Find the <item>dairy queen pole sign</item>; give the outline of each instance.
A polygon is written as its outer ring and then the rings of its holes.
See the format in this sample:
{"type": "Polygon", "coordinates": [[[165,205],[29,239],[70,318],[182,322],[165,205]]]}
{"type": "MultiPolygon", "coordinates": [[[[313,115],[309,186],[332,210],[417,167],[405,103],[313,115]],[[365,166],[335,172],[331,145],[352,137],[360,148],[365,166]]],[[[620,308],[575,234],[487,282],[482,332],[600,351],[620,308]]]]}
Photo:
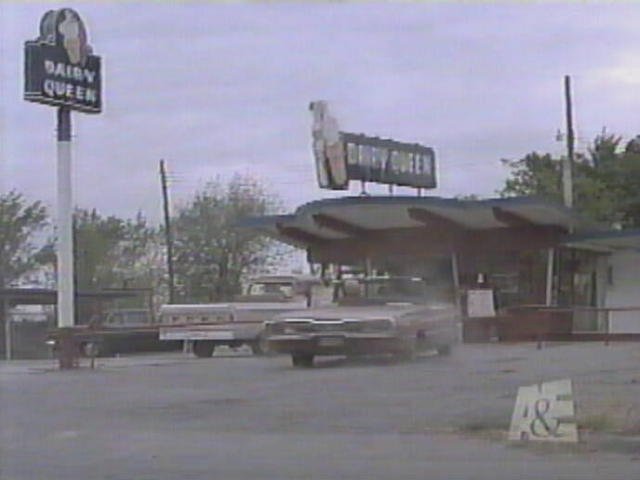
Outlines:
{"type": "Polygon", "coordinates": [[[70,327],[74,325],[73,240],[72,223],[71,142],[71,110],[98,115],[102,111],[101,59],[94,54],[88,42],[88,34],[82,19],[75,10],[69,8],[47,11],[41,19],[38,39],[25,42],[25,83],[24,98],[28,101],[57,107],[57,201],[56,218],[58,238],[57,255],[58,327],[70,327]]]}
{"type": "Polygon", "coordinates": [[[87,113],[100,113],[102,105],[101,90],[101,58],[93,54],[88,42],[86,29],[78,13],[71,9],[65,8],[47,12],[42,18],[40,26],[40,36],[35,40],[25,42],[25,91],[24,96],[26,100],[54,106],[61,106],[87,113]]]}

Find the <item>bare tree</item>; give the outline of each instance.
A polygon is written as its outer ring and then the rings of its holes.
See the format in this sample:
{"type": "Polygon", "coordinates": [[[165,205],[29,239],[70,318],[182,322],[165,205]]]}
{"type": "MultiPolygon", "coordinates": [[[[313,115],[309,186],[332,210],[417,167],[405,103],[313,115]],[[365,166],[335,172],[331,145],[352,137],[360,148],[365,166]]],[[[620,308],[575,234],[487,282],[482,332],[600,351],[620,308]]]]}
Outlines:
{"type": "Polygon", "coordinates": [[[236,175],[227,184],[219,180],[210,181],[202,191],[197,192],[192,201],[178,210],[174,223],[176,275],[183,300],[192,301],[214,301],[228,299],[241,292],[242,277],[273,266],[283,256],[283,251],[271,240],[249,229],[239,227],[237,223],[244,218],[274,213],[280,209],[280,201],[253,178],[236,175]]]}

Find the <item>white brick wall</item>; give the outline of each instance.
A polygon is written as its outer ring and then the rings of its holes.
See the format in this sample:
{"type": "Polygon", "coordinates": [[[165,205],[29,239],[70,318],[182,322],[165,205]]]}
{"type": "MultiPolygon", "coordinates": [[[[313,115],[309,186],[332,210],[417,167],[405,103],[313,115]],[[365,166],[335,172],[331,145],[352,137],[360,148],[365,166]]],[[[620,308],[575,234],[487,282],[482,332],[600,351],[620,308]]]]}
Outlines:
{"type": "MultiPolygon", "coordinates": [[[[612,284],[607,285],[606,301],[605,306],[610,307],[640,307],[640,253],[632,252],[614,253],[610,258],[610,264],[612,268],[612,284]]],[[[611,312],[610,323],[611,333],[640,333],[640,309],[636,311],[624,312],[611,312]]]]}

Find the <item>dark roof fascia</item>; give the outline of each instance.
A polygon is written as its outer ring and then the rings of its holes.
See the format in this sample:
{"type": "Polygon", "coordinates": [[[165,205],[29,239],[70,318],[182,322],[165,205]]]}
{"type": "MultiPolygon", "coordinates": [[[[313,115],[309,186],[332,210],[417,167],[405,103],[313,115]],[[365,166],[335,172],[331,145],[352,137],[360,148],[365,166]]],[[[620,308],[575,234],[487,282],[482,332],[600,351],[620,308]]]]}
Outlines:
{"type": "Polygon", "coordinates": [[[288,221],[292,221],[296,218],[296,214],[286,214],[282,215],[269,215],[258,217],[249,217],[239,220],[236,225],[239,227],[256,228],[266,228],[273,227],[277,223],[287,223],[288,221]]]}
{"type": "Polygon", "coordinates": [[[405,195],[401,196],[353,196],[321,199],[312,201],[302,205],[296,209],[295,214],[311,212],[315,213],[319,208],[336,205],[362,206],[379,205],[405,205],[409,202],[428,206],[466,209],[477,207],[503,207],[528,205],[543,206],[554,208],[570,216],[577,217],[576,213],[562,204],[540,197],[510,197],[473,200],[425,196],[420,197],[405,195]]]}

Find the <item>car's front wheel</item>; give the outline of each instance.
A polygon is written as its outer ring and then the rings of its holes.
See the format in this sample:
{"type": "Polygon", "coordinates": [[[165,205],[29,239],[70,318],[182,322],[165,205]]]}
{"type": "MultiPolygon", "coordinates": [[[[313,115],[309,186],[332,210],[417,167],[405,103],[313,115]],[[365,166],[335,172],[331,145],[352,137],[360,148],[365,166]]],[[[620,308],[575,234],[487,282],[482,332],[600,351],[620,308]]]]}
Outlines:
{"type": "Polygon", "coordinates": [[[269,350],[268,343],[266,337],[262,334],[257,337],[257,339],[249,345],[251,349],[253,354],[259,356],[264,356],[272,354],[269,350]]]}
{"type": "Polygon", "coordinates": [[[411,362],[415,360],[417,355],[417,340],[409,339],[400,351],[394,352],[393,356],[397,361],[404,362],[411,362]]]}
{"type": "Polygon", "coordinates": [[[215,347],[214,343],[210,341],[195,341],[193,345],[193,352],[197,358],[207,358],[212,356],[214,351],[215,347]]]}
{"type": "Polygon", "coordinates": [[[292,363],[294,367],[300,367],[309,368],[313,366],[313,362],[314,356],[307,354],[292,354],[292,363]]]}

